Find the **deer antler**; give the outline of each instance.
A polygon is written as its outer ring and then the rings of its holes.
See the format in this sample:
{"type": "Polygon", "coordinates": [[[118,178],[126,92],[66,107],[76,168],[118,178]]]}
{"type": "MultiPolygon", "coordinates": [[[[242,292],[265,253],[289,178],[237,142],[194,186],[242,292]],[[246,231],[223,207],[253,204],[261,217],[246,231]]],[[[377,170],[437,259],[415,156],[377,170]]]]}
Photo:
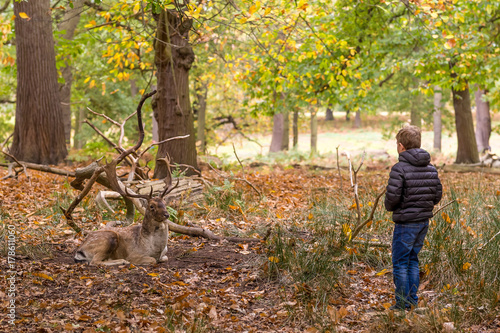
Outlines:
{"type": "Polygon", "coordinates": [[[146,99],[156,94],[156,90],[142,96],[137,108],[137,117],[139,132],[139,140],[134,146],[126,150],[122,151],[120,155],[102,167],[98,167],[94,172],[92,177],[87,182],[84,189],[80,194],[73,202],[67,210],[61,208],[69,224],[76,232],[80,232],[80,228],[75,224],[71,214],[74,209],[88,193],[100,174],[103,172],[108,176],[111,188],[122,195],[134,198],[142,198],[147,199],[149,198],[139,195],[133,195],[127,192],[127,188],[123,193],[116,174],[116,168],[119,163],[123,161],[126,157],[139,149],[144,139],[144,129],[142,119],[142,107],[146,99]]]}

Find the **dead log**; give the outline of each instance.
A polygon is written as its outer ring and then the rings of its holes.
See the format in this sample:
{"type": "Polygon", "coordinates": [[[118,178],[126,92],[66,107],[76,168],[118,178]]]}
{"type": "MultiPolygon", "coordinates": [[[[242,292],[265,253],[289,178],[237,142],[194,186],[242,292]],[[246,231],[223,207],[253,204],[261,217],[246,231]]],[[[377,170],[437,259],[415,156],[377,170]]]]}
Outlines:
{"type": "MultiPolygon", "coordinates": [[[[66,176],[71,177],[75,177],[75,173],[76,172],[67,170],[50,167],[46,165],[42,165],[31,163],[20,161],[20,163],[29,169],[46,172],[54,174],[66,176]]],[[[0,163],[0,166],[8,168],[11,163],[0,163]]],[[[13,163],[16,164],[18,163],[13,163]]]]}
{"type": "Polygon", "coordinates": [[[500,174],[500,168],[494,168],[486,167],[479,165],[456,164],[455,164],[449,164],[451,165],[446,165],[441,169],[445,172],[454,172],[461,173],[474,172],[496,174],[500,174]]]}

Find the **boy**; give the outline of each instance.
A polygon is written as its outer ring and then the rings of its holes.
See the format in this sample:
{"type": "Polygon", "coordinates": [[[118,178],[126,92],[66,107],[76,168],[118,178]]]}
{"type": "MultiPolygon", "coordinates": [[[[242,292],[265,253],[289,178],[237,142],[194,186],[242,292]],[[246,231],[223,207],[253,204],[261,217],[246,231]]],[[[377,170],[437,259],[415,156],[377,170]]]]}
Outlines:
{"type": "Polygon", "coordinates": [[[399,162],[392,167],[389,178],[385,200],[386,209],[393,212],[393,220],[395,224],[392,245],[393,281],[394,279],[396,304],[391,306],[392,310],[407,310],[418,305],[417,293],[419,286],[419,265],[418,254],[422,247],[428,228],[429,220],[433,215],[433,208],[442,198],[442,186],[436,168],[430,164],[430,154],[421,148],[421,129],[415,126],[405,126],[396,134],[397,148],[399,155],[399,162]]]}

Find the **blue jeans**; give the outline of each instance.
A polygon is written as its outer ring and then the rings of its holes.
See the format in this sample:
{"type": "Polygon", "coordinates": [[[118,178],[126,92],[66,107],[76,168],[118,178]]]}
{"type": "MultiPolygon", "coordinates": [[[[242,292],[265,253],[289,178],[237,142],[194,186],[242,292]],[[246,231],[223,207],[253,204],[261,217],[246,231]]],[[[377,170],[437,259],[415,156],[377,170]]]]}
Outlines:
{"type": "Polygon", "coordinates": [[[423,246],[425,237],[428,230],[429,220],[423,222],[400,224],[396,224],[394,229],[392,245],[393,278],[395,286],[396,307],[403,309],[418,304],[417,292],[419,287],[419,265],[418,254],[423,246]]]}

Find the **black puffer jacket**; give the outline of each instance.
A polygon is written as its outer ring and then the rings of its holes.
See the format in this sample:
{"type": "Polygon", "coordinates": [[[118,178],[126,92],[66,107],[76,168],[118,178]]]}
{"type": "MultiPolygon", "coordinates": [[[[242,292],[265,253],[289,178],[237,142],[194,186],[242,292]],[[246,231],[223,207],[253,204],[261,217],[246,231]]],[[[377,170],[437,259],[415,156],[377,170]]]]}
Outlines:
{"type": "Polygon", "coordinates": [[[441,200],[442,194],[442,186],[436,168],[430,164],[430,156],[428,152],[419,148],[415,148],[402,152],[399,156],[399,162],[394,165],[391,170],[385,200],[385,206],[387,210],[393,212],[393,222],[401,224],[411,222],[416,222],[423,221],[432,217],[433,207],[441,200]]]}

